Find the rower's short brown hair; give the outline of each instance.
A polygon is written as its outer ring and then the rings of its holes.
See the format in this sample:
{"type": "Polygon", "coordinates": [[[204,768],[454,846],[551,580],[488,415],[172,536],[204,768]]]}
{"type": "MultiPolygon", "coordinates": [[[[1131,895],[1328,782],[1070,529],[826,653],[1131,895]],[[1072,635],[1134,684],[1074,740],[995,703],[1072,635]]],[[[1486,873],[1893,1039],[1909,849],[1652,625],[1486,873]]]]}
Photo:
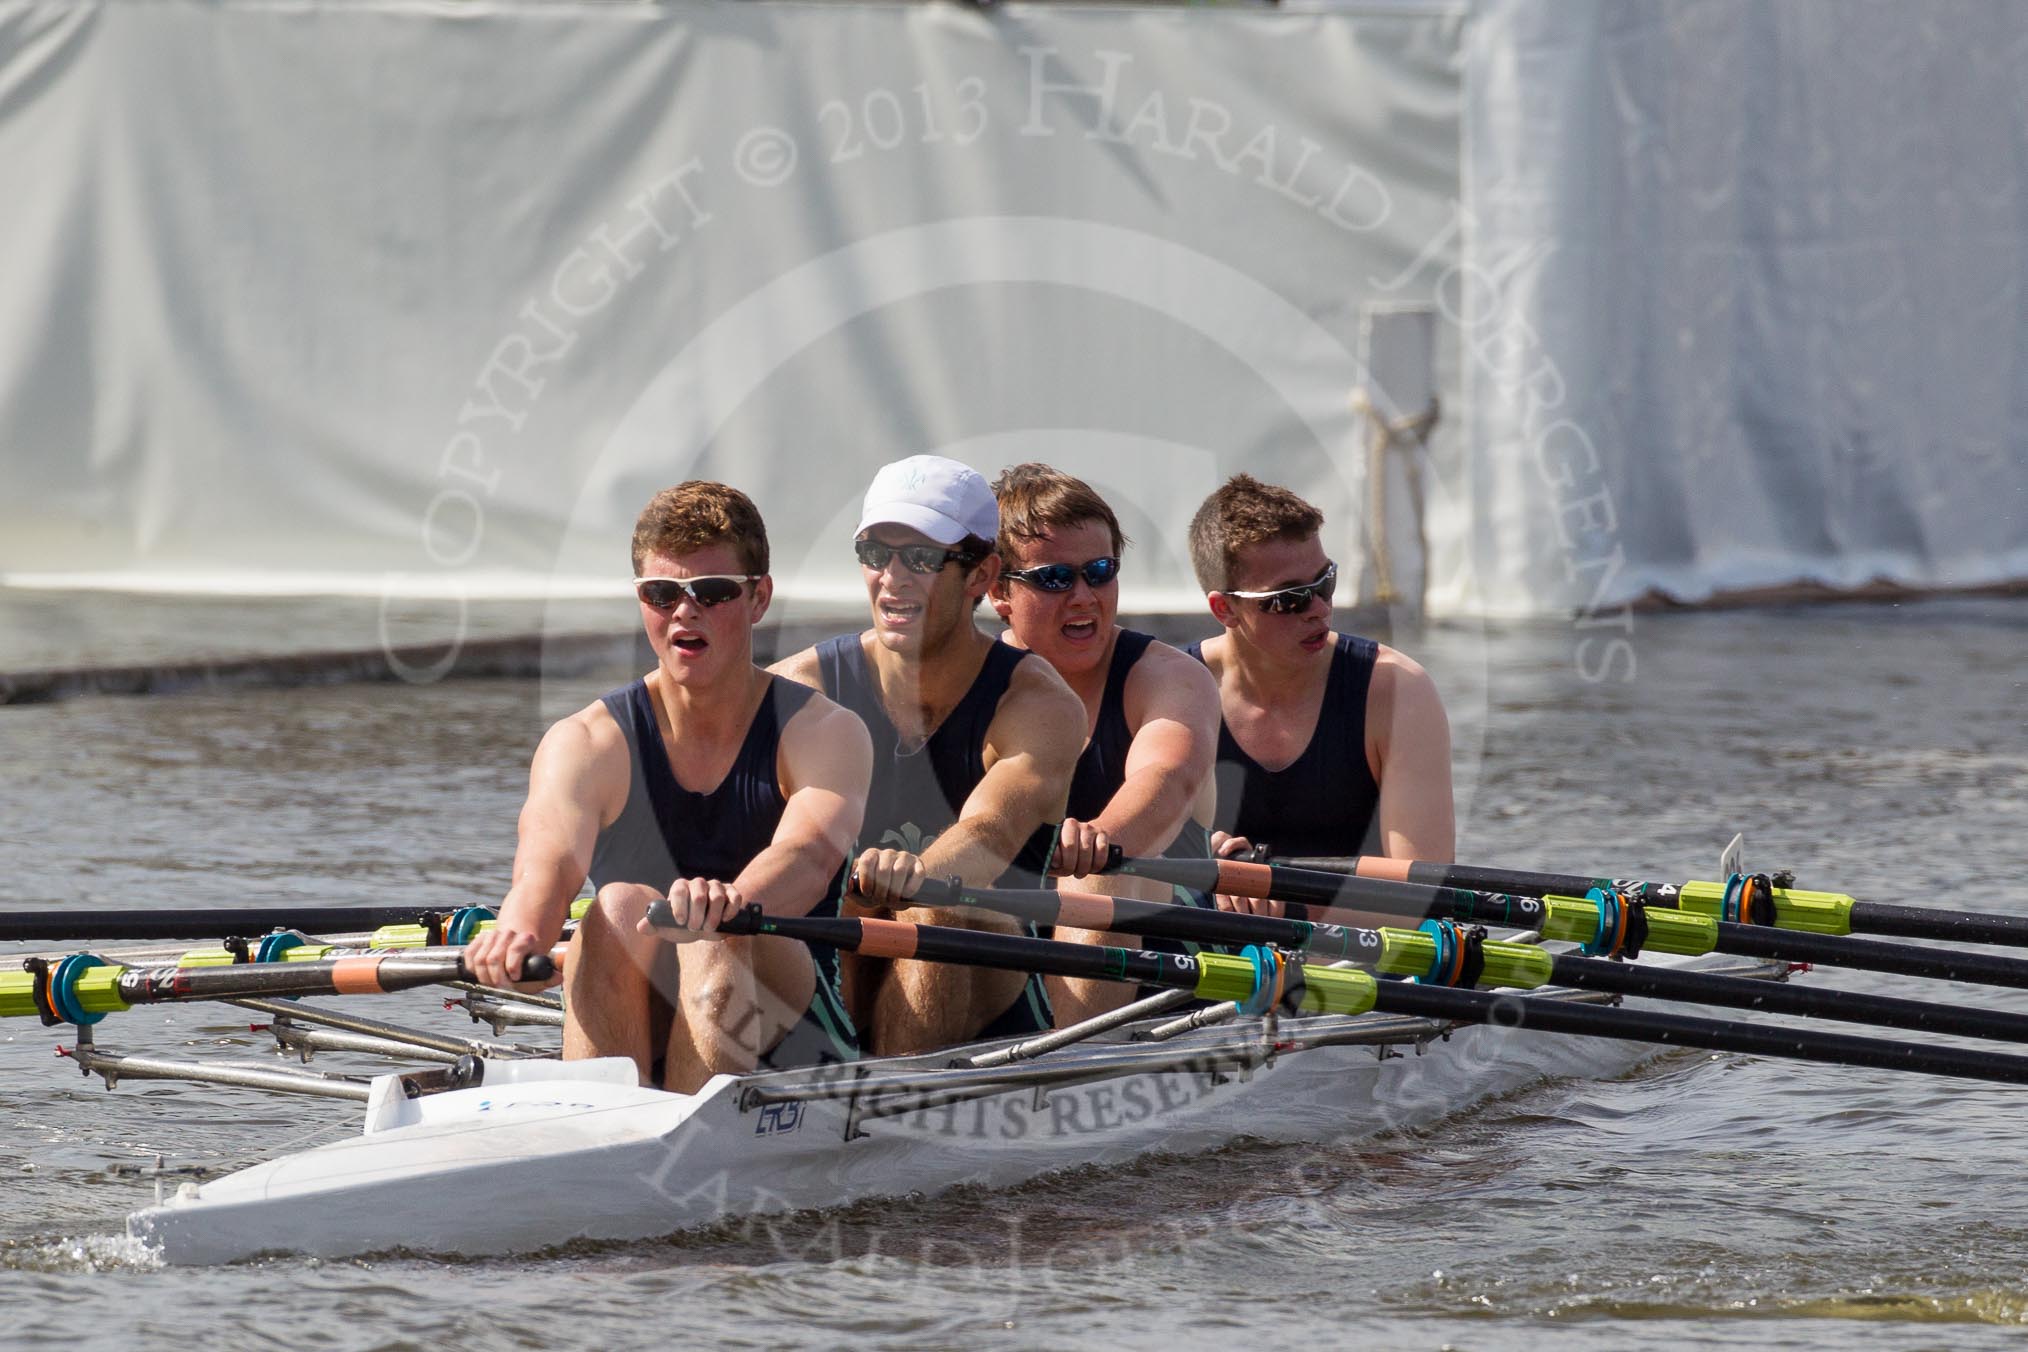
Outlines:
{"type": "Polygon", "coordinates": [[[1011,562],[1013,540],[1039,538],[1052,530],[1065,528],[1096,520],[1106,524],[1115,556],[1122,552],[1127,542],[1116,516],[1104,499],[1084,481],[1041,462],[1026,462],[1005,469],[992,483],[999,510],[998,551],[1011,562]]]}
{"type": "Polygon", "coordinates": [[[755,576],[768,574],[770,557],[765,525],[755,504],[742,491],[720,482],[693,480],[662,490],[653,497],[638,517],[632,540],[633,569],[637,577],[649,552],[678,556],[724,543],[734,546],[742,571],[755,576]]]}
{"type": "Polygon", "coordinates": [[[1286,488],[1262,482],[1241,472],[1216,489],[1200,506],[1189,525],[1189,540],[1193,569],[1201,587],[1208,592],[1228,589],[1240,550],[1275,539],[1302,540],[1318,534],[1325,519],[1321,511],[1286,488]]]}

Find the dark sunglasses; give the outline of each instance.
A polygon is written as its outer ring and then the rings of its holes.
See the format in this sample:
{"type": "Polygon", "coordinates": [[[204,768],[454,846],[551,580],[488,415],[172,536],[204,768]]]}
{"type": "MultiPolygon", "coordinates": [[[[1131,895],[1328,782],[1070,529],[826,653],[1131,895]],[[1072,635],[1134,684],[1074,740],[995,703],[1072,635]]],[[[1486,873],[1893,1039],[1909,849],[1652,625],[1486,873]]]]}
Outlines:
{"type": "Polygon", "coordinates": [[[1313,582],[1285,588],[1265,591],[1229,591],[1224,593],[1228,598],[1255,600],[1262,612],[1272,614],[1293,614],[1305,610],[1314,598],[1320,598],[1328,603],[1333,595],[1337,573],[1336,563],[1328,563],[1322,574],[1313,582]]]}
{"type": "Polygon", "coordinates": [[[738,599],[743,594],[743,584],[759,580],[755,575],[711,575],[688,578],[648,577],[634,579],[634,586],[641,601],[658,610],[671,610],[686,596],[699,607],[708,608],[738,599]]]}
{"type": "Polygon", "coordinates": [[[1097,589],[1118,578],[1121,562],[1119,558],[1107,556],[1093,559],[1081,565],[1054,563],[1017,570],[1006,570],[1002,577],[1025,583],[1045,592],[1061,593],[1072,590],[1079,576],[1092,588],[1097,589]]]}
{"type": "Polygon", "coordinates": [[[915,545],[893,546],[874,539],[855,540],[855,555],[862,565],[875,571],[884,570],[892,559],[898,556],[908,571],[923,575],[936,574],[948,563],[956,562],[969,566],[978,560],[978,556],[961,549],[949,549],[936,545],[915,545]]]}

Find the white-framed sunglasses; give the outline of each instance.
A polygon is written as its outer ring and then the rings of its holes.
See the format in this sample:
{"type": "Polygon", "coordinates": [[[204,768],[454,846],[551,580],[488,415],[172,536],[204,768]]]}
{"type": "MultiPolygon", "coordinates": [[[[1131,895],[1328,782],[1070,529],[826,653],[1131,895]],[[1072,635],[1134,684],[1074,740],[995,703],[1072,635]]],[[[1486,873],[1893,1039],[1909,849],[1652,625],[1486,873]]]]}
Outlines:
{"type": "Polygon", "coordinates": [[[744,584],[760,580],[758,575],[707,575],[687,578],[663,577],[644,577],[632,579],[639,600],[658,610],[671,610],[687,595],[698,607],[709,608],[738,599],[743,593],[744,584]]]}
{"type": "Polygon", "coordinates": [[[1273,614],[1294,614],[1306,609],[1313,598],[1320,598],[1329,603],[1334,592],[1337,570],[1336,562],[1329,562],[1323,572],[1312,582],[1279,589],[1260,591],[1229,591],[1222,593],[1229,598],[1257,601],[1261,612],[1273,614]]]}

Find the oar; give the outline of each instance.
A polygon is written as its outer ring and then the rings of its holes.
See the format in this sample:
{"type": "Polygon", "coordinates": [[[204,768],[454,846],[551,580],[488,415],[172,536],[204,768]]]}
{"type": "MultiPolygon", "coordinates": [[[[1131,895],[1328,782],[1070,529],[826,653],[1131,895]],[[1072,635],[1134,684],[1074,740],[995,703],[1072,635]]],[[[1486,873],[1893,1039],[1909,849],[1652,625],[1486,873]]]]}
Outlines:
{"type": "MultiPolygon", "coordinates": [[[[82,953],[29,971],[0,973],[0,1017],[39,1016],[46,1022],[93,1023],[106,1014],[141,1004],[258,997],[384,993],[473,978],[458,951],[436,951],[347,957],[299,963],[251,963],[228,966],[122,967],[82,953]]],[[[555,972],[551,957],[536,953],[523,960],[524,980],[547,981],[555,972]]]]}
{"type": "MultiPolygon", "coordinates": [[[[1280,977],[1284,1001],[1310,1013],[1359,1014],[1375,1010],[1459,1023],[1474,1023],[2011,1083],[2028,1083],[2028,1058],[1806,1030],[1738,1024],[1671,1014],[1601,1008],[1550,999],[1384,980],[1358,969],[1290,964],[1280,977]]],[[[1255,956],[1165,954],[1126,948],[1068,943],[888,920],[771,916],[752,906],[727,918],[721,932],[781,936],[884,958],[936,961],[1014,971],[1147,984],[1189,991],[1203,999],[1250,1001],[1262,993],[1262,972],[1275,964],[1255,956]]],[[[674,922],[666,902],[656,902],[647,912],[651,923],[668,927],[674,922]]]]}
{"type": "Polygon", "coordinates": [[[1355,906],[1364,913],[1392,915],[1410,921],[1439,918],[1539,930],[1547,938],[1602,945],[1608,954],[1622,951],[1615,938],[1643,925],[1647,933],[1630,946],[1686,955],[1715,952],[2014,988],[2028,988],[2028,960],[2001,955],[1959,952],[1724,921],[1689,911],[1650,906],[1639,910],[1577,897],[1526,897],[1417,883],[1391,881],[1232,860],[1122,858],[1112,870],[1194,889],[1249,897],[1355,906]]]}
{"type": "MultiPolygon", "coordinates": [[[[0,942],[90,943],[198,939],[252,939],[278,932],[301,931],[317,935],[374,931],[374,946],[457,946],[492,927],[497,913],[487,906],[425,907],[412,904],[320,906],[261,906],[119,910],[54,907],[37,910],[0,910],[0,942]]],[[[593,900],[582,896],[571,903],[570,920],[581,919],[593,900]]]]}
{"type": "Polygon", "coordinates": [[[257,936],[275,930],[302,930],[312,933],[358,933],[396,924],[427,924],[433,917],[448,929],[456,918],[477,911],[468,925],[493,917],[488,908],[430,907],[411,905],[261,906],[129,910],[50,907],[41,910],[0,910],[0,942],[99,943],[117,941],[216,939],[257,936]]]}
{"type": "MultiPolygon", "coordinates": [[[[1712,912],[1723,903],[1726,884],[1698,881],[1677,884],[1508,869],[1406,861],[1366,856],[1292,858],[1280,862],[1298,870],[1523,895],[1583,895],[1593,887],[1612,887],[1660,904],[1712,912]]],[[[1776,926],[1836,935],[1853,933],[2028,947],[2028,916],[1859,901],[1846,894],[1777,887],[1772,889],[1776,926]]]]}
{"type": "MultiPolygon", "coordinates": [[[[1485,941],[1477,947],[1483,964],[1478,984],[1528,989],[1556,985],[1681,1002],[1795,1015],[1921,1032],[2028,1042],[2028,1014],[1833,990],[1797,987],[1774,981],[1659,968],[1546,951],[1534,945],[1485,941]]],[[[979,888],[932,880],[922,883],[914,902],[945,907],[968,905],[1028,921],[1218,944],[1271,944],[1322,959],[1345,958],[1386,974],[1439,980],[1445,946],[1430,933],[1390,928],[1359,928],[1319,922],[1313,919],[1265,917],[1073,891],[979,888]]]]}

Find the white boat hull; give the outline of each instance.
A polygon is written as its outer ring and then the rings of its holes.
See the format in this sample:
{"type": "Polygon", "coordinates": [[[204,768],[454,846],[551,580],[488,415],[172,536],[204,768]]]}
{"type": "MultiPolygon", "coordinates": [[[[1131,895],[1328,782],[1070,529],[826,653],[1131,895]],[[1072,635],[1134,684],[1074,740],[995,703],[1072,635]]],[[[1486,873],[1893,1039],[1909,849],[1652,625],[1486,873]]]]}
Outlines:
{"type": "Polygon", "coordinates": [[[1100,1076],[1046,1086],[1006,1082],[949,1086],[950,1055],[861,1062],[859,1085],[890,1086],[892,1093],[783,1101],[782,1095],[844,1093],[850,1070],[716,1078],[692,1096],[637,1087],[631,1061],[490,1063],[485,1086],[406,1100],[393,1075],[377,1080],[365,1135],[258,1165],[198,1186],[129,1218],[128,1230],[172,1263],[222,1263],[271,1252],[342,1256],[395,1249],[476,1255],[531,1251],[580,1240],[619,1241],[657,1236],[738,1216],[785,1212],[973,1185],[1008,1186],[1063,1167],[1118,1163],[1149,1151],[1196,1152],[1243,1138],[1295,1141],[1341,1140],[1424,1123],[1544,1078],[1621,1074],[1657,1051],[1643,1044],[1473,1026],[1434,1042],[1430,1023],[1372,1015],[1282,1024],[1282,1035],[1336,1027],[1368,1044],[1324,1046],[1282,1055],[1252,1071],[1124,1068],[1119,1060],[1262,1049],[1260,1021],[1246,1020],[1163,1043],[1088,1042],[1006,1070],[1005,1076],[1100,1076]]]}

